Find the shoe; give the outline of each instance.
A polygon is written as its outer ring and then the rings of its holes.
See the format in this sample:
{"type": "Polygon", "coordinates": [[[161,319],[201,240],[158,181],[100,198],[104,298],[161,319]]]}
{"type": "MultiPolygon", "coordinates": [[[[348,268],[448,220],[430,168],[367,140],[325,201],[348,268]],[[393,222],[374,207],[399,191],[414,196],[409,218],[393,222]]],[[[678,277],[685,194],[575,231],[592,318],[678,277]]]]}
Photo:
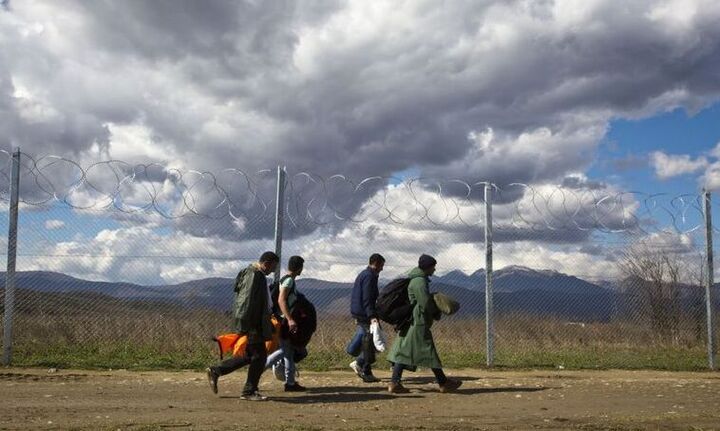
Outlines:
{"type": "Polygon", "coordinates": [[[372,374],[373,373],[364,374],[361,368],[356,361],[352,361],[349,365],[352,370],[366,383],[373,383],[381,381],[372,374]]]}
{"type": "Polygon", "coordinates": [[[361,374],[360,376],[364,383],[373,383],[378,382],[381,380],[380,379],[376,377],[371,373],[367,374],[361,374]]]}
{"type": "Polygon", "coordinates": [[[266,396],[261,395],[258,391],[255,391],[251,393],[245,393],[241,395],[241,399],[249,401],[265,401],[269,398],[266,396]]]}
{"type": "Polygon", "coordinates": [[[206,371],[207,379],[213,393],[216,394],[218,393],[218,380],[219,376],[218,374],[214,372],[212,368],[207,368],[206,371]]]}
{"type": "Polygon", "coordinates": [[[363,376],[362,370],[361,370],[356,361],[354,361],[349,364],[349,365],[351,369],[355,372],[355,374],[361,377],[363,376]]]}
{"type": "Polygon", "coordinates": [[[400,383],[391,382],[388,387],[388,391],[391,393],[398,394],[408,393],[411,392],[400,383]]]}
{"type": "Polygon", "coordinates": [[[440,387],[440,392],[445,393],[452,392],[459,388],[462,384],[462,380],[451,379],[447,379],[447,381],[443,384],[439,385],[440,387]]]}
{"type": "Polygon", "coordinates": [[[303,386],[296,382],[292,385],[285,384],[284,389],[285,392],[302,392],[306,391],[307,388],[303,386]]]}
{"type": "Polygon", "coordinates": [[[280,381],[284,381],[285,379],[285,369],[284,364],[282,360],[272,365],[272,371],[275,378],[280,381]]]}

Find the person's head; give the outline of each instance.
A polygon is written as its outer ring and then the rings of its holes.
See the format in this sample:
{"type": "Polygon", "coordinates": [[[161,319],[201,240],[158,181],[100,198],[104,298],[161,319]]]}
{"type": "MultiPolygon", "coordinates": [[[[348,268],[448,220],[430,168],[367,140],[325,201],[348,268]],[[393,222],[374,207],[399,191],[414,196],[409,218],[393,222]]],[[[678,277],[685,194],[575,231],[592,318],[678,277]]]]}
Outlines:
{"type": "Polygon", "coordinates": [[[295,276],[299,276],[302,272],[304,265],[304,259],[300,256],[291,256],[288,261],[288,271],[291,275],[295,276]]]}
{"type": "Polygon", "coordinates": [[[377,273],[381,272],[383,270],[385,262],[385,258],[381,255],[377,253],[375,253],[370,256],[369,261],[369,265],[367,265],[377,273]]]}
{"type": "Polygon", "coordinates": [[[266,275],[268,275],[276,270],[277,266],[279,262],[279,258],[278,255],[270,251],[265,251],[261,256],[258,263],[261,271],[266,275]]]}
{"type": "Polygon", "coordinates": [[[418,261],[418,267],[428,276],[432,275],[435,271],[437,262],[436,259],[431,256],[422,253],[418,261]]]}

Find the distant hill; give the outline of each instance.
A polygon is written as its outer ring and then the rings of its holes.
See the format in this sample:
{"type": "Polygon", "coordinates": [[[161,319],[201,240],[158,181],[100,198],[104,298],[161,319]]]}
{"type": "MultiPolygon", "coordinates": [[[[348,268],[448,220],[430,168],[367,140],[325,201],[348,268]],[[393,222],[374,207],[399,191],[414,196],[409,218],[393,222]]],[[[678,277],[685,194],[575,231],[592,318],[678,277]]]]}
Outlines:
{"type": "MultiPolygon", "coordinates": [[[[234,278],[207,278],[173,285],[147,286],[121,282],[101,282],[84,280],[54,272],[19,272],[17,276],[17,287],[23,291],[17,302],[20,310],[27,300],[36,303],[45,296],[63,304],[63,310],[88,310],[99,307],[128,307],[139,310],[209,309],[224,312],[231,308],[234,278]]],[[[621,289],[623,283],[601,282],[602,286],[557,271],[540,271],[517,266],[510,266],[494,272],[494,305],[497,316],[521,313],[550,316],[574,320],[606,320],[615,315],[625,315],[642,306],[644,300],[636,290],[621,289]]],[[[458,316],[482,316],[485,312],[485,273],[482,269],[468,275],[457,270],[431,279],[431,291],[444,291],[462,304],[458,316]]],[[[333,282],[310,278],[299,278],[298,287],[316,306],[320,313],[348,316],[352,283],[333,282]]],[[[699,308],[704,290],[691,286],[682,286],[683,307],[699,308]]],[[[4,286],[5,274],[0,272],[0,286],[4,286]]]]}
{"type": "MultiPolygon", "coordinates": [[[[614,305],[614,293],[610,290],[567,275],[551,271],[539,271],[513,266],[494,272],[494,294],[496,314],[519,312],[562,316],[572,319],[606,319],[611,315],[614,305]]],[[[147,286],[121,282],[102,282],[83,280],[59,273],[35,271],[17,273],[17,287],[35,294],[43,292],[75,301],[99,301],[98,295],[124,301],[131,301],[134,306],[145,303],[166,304],[186,308],[207,308],[223,311],[230,309],[234,279],[228,278],[207,278],[173,285],[147,286]]],[[[462,305],[459,315],[484,315],[484,269],[469,275],[456,271],[432,279],[431,287],[432,291],[442,291],[456,298],[462,305]]],[[[313,302],[321,313],[339,315],[348,315],[352,283],[331,282],[312,278],[299,278],[298,283],[299,289],[313,302]]],[[[0,285],[4,285],[5,273],[0,273],[0,285]]]]}
{"type": "MultiPolygon", "coordinates": [[[[493,272],[493,292],[517,292],[529,290],[561,293],[596,294],[601,287],[573,276],[549,270],[536,270],[520,266],[509,266],[493,272]]],[[[485,270],[481,269],[469,275],[457,270],[435,278],[439,283],[461,287],[472,290],[485,290],[485,270]]]]}

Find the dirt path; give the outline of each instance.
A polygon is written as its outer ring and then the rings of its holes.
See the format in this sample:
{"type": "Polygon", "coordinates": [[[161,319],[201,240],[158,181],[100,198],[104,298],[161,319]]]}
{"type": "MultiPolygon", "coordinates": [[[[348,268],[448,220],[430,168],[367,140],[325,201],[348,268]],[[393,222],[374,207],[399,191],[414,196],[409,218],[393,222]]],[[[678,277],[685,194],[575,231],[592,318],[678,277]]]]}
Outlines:
{"type": "Polygon", "coordinates": [[[571,429],[594,430],[657,429],[720,429],[720,373],[680,373],[641,371],[521,371],[451,370],[450,374],[465,380],[457,394],[440,394],[428,373],[408,373],[407,386],[413,392],[397,396],[386,393],[385,386],[390,372],[376,372],[383,384],[363,384],[350,372],[302,373],[300,381],[312,389],[303,394],[284,394],[281,383],[265,373],[260,389],[272,399],[267,402],[249,402],[238,399],[245,375],[243,371],[221,378],[219,397],[211,393],[201,372],[154,372],[51,370],[1,368],[0,429],[85,429],[126,430],[253,429],[301,430],[332,429],[571,429]]]}

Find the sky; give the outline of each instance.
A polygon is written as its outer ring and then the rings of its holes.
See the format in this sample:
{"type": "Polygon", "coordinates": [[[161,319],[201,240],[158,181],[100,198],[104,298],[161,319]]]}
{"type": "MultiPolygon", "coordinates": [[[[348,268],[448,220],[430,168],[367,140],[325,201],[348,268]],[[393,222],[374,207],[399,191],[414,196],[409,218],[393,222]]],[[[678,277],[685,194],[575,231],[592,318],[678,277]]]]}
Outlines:
{"type": "MultiPolygon", "coordinates": [[[[422,252],[438,255],[443,270],[460,269],[468,273],[484,266],[483,183],[492,182],[495,191],[496,267],[519,265],[601,279],[617,275],[617,248],[643,236],[686,252],[700,249],[697,203],[691,198],[704,189],[720,190],[720,25],[720,4],[709,0],[471,1],[126,1],[2,1],[0,8],[0,151],[20,147],[24,155],[19,269],[47,269],[91,279],[163,284],[210,276],[232,276],[239,266],[273,245],[274,169],[287,165],[289,182],[284,252],[304,254],[310,277],[351,280],[372,250],[386,254],[389,270],[404,271],[422,252]],[[622,232],[640,222],[653,226],[630,238],[622,232]],[[655,232],[670,224],[670,236],[658,240],[655,232]]],[[[7,198],[9,169],[7,153],[1,154],[2,197],[7,198]]]]}

